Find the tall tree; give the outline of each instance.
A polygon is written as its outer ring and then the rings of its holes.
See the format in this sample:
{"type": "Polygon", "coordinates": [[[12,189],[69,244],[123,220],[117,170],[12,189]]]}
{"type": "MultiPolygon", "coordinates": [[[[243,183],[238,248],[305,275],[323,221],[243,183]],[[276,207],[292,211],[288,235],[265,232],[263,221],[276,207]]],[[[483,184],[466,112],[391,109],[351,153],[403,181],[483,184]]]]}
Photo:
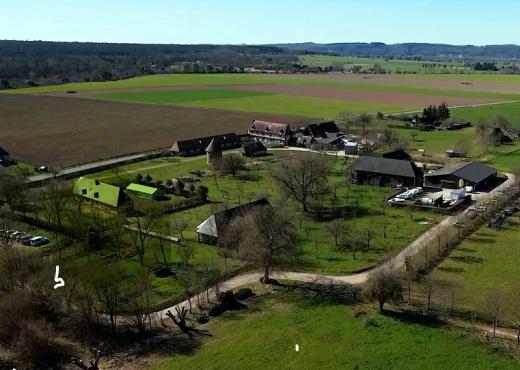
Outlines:
{"type": "Polygon", "coordinates": [[[295,228],[288,217],[284,214],[270,206],[263,206],[252,211],[245,216],[238,218],[235,222],[241,222],[240,232],[237,236],[237,241],[241,255],[247,258],[257,262],[262,266],[263,272],[263,281],[268,284],[270,273],[273,267],[281,257],[292,254],[296,251],[295,234],[295,228]]]}
{"type": "Polygon", "coordinates": [[[319,155],[306,153],[297,157],[282,161],[279,167],[274,171],[273,176],[287,196],[301,204],[304,212],[308,212],[308,203],[309,199],[325,194],[328,190],[328,182],[329,164],[325,157],[319,155]]]}
{"type": "Polygon", "coordinates": [[[366,292],[369,298],[376,299],[378,302],[380,312],[384,312],[384,305],[388,302],[402,302],[402,289],[401,282],[395,274],[389,270],[379,270],[369,280],[368,286],[366,292]]]}

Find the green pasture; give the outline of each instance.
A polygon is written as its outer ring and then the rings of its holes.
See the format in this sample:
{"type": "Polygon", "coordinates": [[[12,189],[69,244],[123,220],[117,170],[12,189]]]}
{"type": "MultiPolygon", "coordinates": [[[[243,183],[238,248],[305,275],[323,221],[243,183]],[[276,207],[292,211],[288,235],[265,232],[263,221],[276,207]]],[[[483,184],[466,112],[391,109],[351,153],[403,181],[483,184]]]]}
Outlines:
{"type": "Polygon", "coordinates": [[[465,67],[463,63],[455,62],[436,62],[424,61],[402,60],[379,58],[367,58],[340,56],[322,55],[300,55],[299,58],[302,63],[307,65],[327,67],[333,65],[341,65],[348,66],[359,65],[363,67],[371,67],[376,63],[381,65],[384,69],[393,73],[397,72],[418,73],[458,73],[463,72],[470,73],[475,72],[470,67],[465,67]],[[436,68],[425,67],[424,64],[435,64],[436,68]]]}
{"type": "Polygon", "coordinates": [[[120,92],[97,94],[93,97],[104,99],[138,102],[166,104],[172,103],[181,103],[193,101],[199,101],[219,99],[227,99],[271,95],[273,95],[265,92],[228,89],[198,89],[196,90],[155,91],[139,92],[120,92]]]}
{"type": "MultiPolygon", "coordinates": [[[[520,247],[518,243],[520,236],[519,226],[520,218],[518,214],[511,219],[508,226],[501,230],[496,231],[485,225],[478,230],[465,240],[438,266],[432,275],[440,280],[442,288],[438,289],[436,296],[439,301],[443,300],[442,292],[447,288],[455,290],[455,300],[456,306],[470,311],[475,310],[485,312],[483,304],[491,292],[501,289],[505,294],[509,294],[518,287],[518,276],[520,269],[518,262],[520,258],[520,247]]],[[[506,299],[504,310],[512,304],[511,299],[506,299]]]]}
{"type": "Polygon", "coordinates": [[[169,357],[149,367],[149,370],[167,370],[197,368],[217,370],[248,369],[346,369],[470,369],[520,369],[518,361],[492,352],[474,341],[472,337],[444,328],[426,327],[375,313],[369,306],[362,307],[368,312],[368,319],[355,318],[353,308],[347,306],[320,304],[289,295],[282,298],[281,293],[269,294],[248,302],[248,310],[226,314],[203,327],[211,334],[199,344],[184,351],[177,351],[173,348],[169,357]],[[295,344],[299,344],[299,352],[295,351],[295,344]]]}
{"type": "MultiPolygon", "coordinates": [[[[393,85],[383,84],[374,84],[373,82],[361,83],[342,81],[340,74],[337,79],[331,79],[329,74],[299,75],[244,74],[162,74],[146,76],[117,81],[74,83],[52,86],[46,86],[11,90],[5,93],[34,93],[80,91],[112,89],[143,88],[178,86],[216,85],[225,84],[274,84],[340,88],[367,91],[377,91],[432,95],[437,96],[455,96],[496,99],[502,101],[518,100],[519,94],[504,92],[479,91],[465,88],[444,88],[428,87],[424,80],[418,79],[417,86],[403,86],[397,80],[393,85]]],[[[519,76],[499,76],[495,78],[510,79],[512,83],[520,83],[519,76]]],[[[420,77],[442,78],[454,75],[435,75],[421,74],[420,77]]],[[[464,75],[465,80],[469,81],[483,75],[477,74],[464,75]]],[[[408,76],[402,78],[415,78],[408,76]]]]}
{"type": "Polygon", "coordinates": [[[418,107],[407,105],[395,105],[370,102],[365,102],[331,99],[286,95],[270,95],[266,96],[261,96],[225,99],[195,101],[183,104],[195,107],[212,108],[256,112],[295,115],[322,118],[330,118],[346,111],[354,113],[367,112],[375,113],[380,112],[388,113],[404,111],[413,109],[418,107]]]}
{"type": "Polygon", "coordinates": [[[516,103],[508,103],[484,106],[470,107],[451,109],[451,115],[454,117],[459,117],[464,118],[476,125],[481,119],[491,123],[497,115],[502,115],[508,119],[513,124],[520,125],[520,102],[516,103]]]}

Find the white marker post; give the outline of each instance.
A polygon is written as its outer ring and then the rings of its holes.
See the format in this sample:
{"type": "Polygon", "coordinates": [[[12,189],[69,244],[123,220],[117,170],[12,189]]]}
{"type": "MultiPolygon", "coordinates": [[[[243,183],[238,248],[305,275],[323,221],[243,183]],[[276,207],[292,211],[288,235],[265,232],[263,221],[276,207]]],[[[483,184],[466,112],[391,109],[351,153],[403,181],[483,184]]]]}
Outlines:
{"type": "Polygon", "coordinates": [[[298,352],[299,352],[299,346],[297,343],[295,346],[295,351],[298,352]]]}
{"type": "Polygon", "coordinates": [[[57,264],[56,269],[54,280],[57,284],[54,285],[54,289],[56,289],[65,285],[64,279],[59,277],[59,264],[58,266],[57,264]]]}

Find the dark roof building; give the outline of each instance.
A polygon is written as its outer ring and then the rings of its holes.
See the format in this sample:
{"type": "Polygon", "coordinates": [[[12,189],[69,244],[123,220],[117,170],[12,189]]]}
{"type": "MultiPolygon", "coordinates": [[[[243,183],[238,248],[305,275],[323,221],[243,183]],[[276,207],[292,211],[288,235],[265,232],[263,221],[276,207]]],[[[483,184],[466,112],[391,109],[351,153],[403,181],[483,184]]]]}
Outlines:
{"type": "Polygon", "coordinates": [[[382,154],[383,159],[384,158],[392,159],[405,160],[412,160],[412,158],[409,153],[408,153],[403,149],[397,149],[392,151],[382,154]]]}
{"type": "Polygon", "coordinates": [[[4,148],[0,147],[0,162],[6,163],[9,162],[9,155],[10,155],[4,148]]]}
{"type": "Polygon", "coordinates": [[[253,141],[259,141],[265,143],[284,145],[288,145],[291,140],[293,136],[292,130],[288,124],[282,123],[270,122],[258,120],[254,120],[251,126],[248,131],[248,133],[253,141]]]}
{"type": "Polygon", "coordinates": [[[249,157],[253,157],[262,156],[267,154],[267,150],[263,143],[259,142],[251,142],[247,143],[244,143],[240,149],[240,153],[244,156],[249,157]]]}
{"type": "Polygon", "coordinates": [[[225,229],[235,218],[243,216],[254,209],[260,207],[271,206],[268,200],[264,199],[260,199],[255,201],[215,213],[196,227],[199,242],[204,244],[213,245],[217,244],[225,229]]]}
{"type": "Polygon", "coordinates": [[[494,168],[484,164],[476,162],[459,162],[459,163],[447,165],[432,173],[425,175],[425,183],[430,186],[438,186],[448,188],[461,188],[465,186],[473,186],[475,190],[481,190],[494,184],[497,176],[497,170],[494,168]]]}
{"type": "Polygon", "coordinates": [[[416,166],[413,162],[406,160],[401,160],[384,158],[378,157],[360,156],[352,166],[353,178],[353,182],[360,184],[384,186],[393,186],[400,185],[410,187],[422,186],[423,178],[423,173],[421,169],[416,166]]]}
{"type": "Polygon", "coordinates": [[[206,149],[213,139],[214,141],[214,146],[220,148],[220,150],[231,149],[235,149],[241,147],[241,140],[239,136],[234,133],[227,133],[218,135],[184,140],[176,141],[169,150],[175,155],[184,156],[192,156],[204,154],[206,153],[206,149]]]}
{"type": "Polygon", "coordinates": [[[316,138],[317,137],[325,137],[329,134],[337,134],[341,132],[334,121],[325,121],[327,122],[316,123],[307,125],[304,130],[303,135],[312,137],[316,138]]]}

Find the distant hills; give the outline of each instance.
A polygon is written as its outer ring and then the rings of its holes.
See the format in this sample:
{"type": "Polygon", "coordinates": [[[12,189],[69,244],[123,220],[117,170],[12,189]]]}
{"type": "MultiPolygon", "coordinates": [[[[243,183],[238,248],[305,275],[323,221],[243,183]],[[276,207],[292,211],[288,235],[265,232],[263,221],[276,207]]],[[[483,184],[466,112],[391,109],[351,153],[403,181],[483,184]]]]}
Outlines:
{"type": "Polygon", "coordinates": [[[467,45],[434,44],[428,43],[407,43],[389,44],[375,42],[371,43],[332,43],[328,44],[312,43],[298,43],[276,44],[266,45],[285,49],[296,52],[302,52],[324,54],[332,54],[345,56],[380,57],[425,58],[451,58],[474,59],[513,59],[520,58],[520,46],[516,45],[487,45],[483,46],[467,45]]]}

